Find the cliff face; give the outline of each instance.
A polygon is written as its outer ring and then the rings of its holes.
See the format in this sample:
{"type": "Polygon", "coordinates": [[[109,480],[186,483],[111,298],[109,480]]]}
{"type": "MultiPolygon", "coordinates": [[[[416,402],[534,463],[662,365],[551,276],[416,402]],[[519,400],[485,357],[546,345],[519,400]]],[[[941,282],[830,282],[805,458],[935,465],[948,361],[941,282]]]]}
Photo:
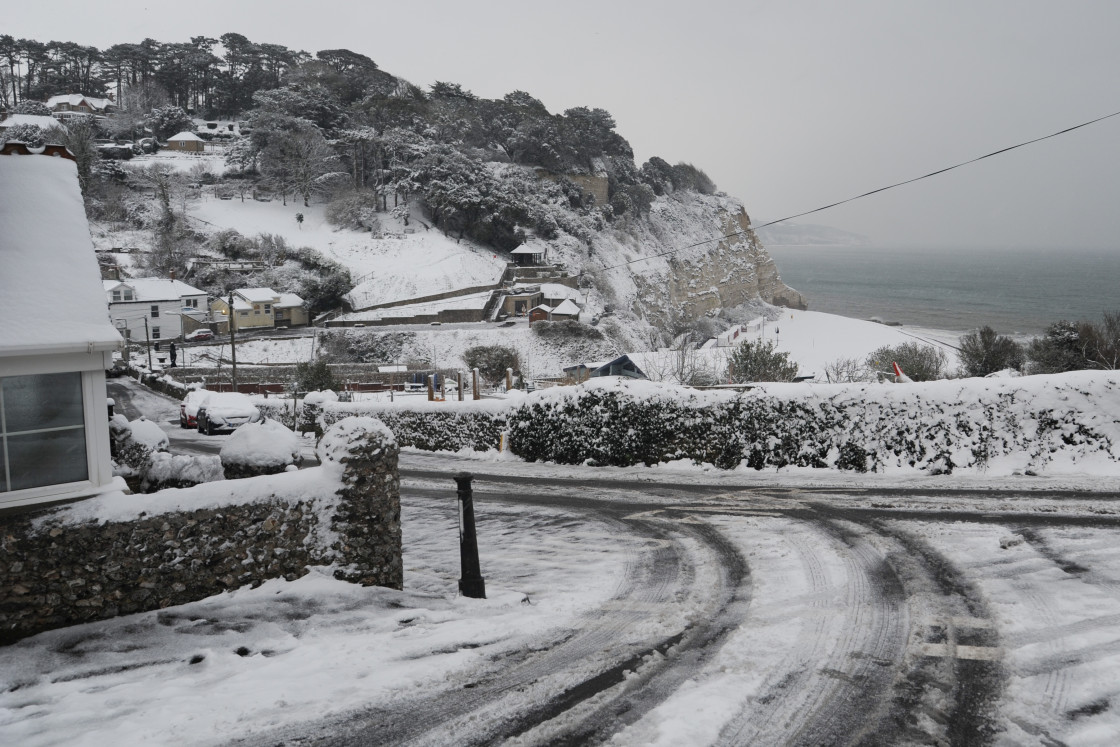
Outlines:
{"type": "Polygon", "coordinates": [[[724,195],[705,196],[694,192],[680,192],[656,198],[647,217],[617,223],[594,239],[591,257],[566,256],[563,247],[557,252],[569,266],[581,266],[608,303],[621,310],[629,310],[663,330],[757,300],[780,306],[806,310],[806,298],[783,283],[777,267],[750,227],[750,220],[741,202],[724,195]]]}

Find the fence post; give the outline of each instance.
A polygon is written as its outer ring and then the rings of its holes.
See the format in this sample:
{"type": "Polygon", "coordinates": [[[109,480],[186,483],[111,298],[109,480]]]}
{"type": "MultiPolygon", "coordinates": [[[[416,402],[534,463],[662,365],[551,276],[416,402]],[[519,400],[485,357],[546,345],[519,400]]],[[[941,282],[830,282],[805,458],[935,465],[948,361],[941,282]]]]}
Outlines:
{"type": "Polygon", "coordinates": [[[472,368],[472,400],[480,400],[479,379],[479,372],[478,368],[472,368]]]}
{"type": "Polygon", "coordinates": [[[471,485],[473,474],[466,472],[460,472],[454,478],[457,484],[457,491],[459,514],[461,569],[461,577],[459,581],[459,591],[464,597],[486,599],[484,579],[481,574],[478,552],[473,505],[473,493],[471,485]]]}

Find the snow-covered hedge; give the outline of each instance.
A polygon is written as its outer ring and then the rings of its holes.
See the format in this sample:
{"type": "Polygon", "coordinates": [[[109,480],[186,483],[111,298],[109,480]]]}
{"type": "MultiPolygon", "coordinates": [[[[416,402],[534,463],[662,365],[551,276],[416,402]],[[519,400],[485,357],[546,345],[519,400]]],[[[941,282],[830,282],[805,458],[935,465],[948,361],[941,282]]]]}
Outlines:
{"type": "Polygon", "coordinates": [[[847,385],[771,384],[747,392],[703,391],[642,381],[598,379],[579,386],[552,388],[508,403],[330,404],[320,418],[326,426],[349,414],[374,414],[391,428],[401,444],[429,450],[496,449],[503,431],[508,431],[510,451],[526,459],[572,464],[614,465],[653,464],[683,459],[724,468],[810,467],[860,471],[921,470],[936,474],[960,469],[989,470],[993,473],[1085,471],[1115,472],[1120,466],[1120,375],[1116,372],[1080,372],[1013,379],[965,379],[906,385],[851,384],[847,385]]]}
{"type": "Polygon", "coordinates": [[[298,465],[302,460],[300,441],[294,432],[277,421],[266,419],[258,423],[247,423],[237,428],[221,448],[220,461],[227,479],[249,477],[283,472],[290,466],[298,465]]]}
{"type": "Polygon", "coordinates": [[[499,401],[469,402],[424,402],[418,403],[325,403],[319,421],[324,430],[349,415],[377,417],[391,430],[400,446],[410,446],[431,451],[456,451],[466,448],[481,451],[498,449],[507,418],[506,405],[499,401]]]}

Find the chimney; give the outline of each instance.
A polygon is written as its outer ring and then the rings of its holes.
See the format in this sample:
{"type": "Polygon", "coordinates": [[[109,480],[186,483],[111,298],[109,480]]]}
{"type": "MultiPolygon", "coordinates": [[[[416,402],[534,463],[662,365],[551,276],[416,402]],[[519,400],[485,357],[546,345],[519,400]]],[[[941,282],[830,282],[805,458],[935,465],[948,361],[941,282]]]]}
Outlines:
{"type": "Polygon", "coordinates": [[[174,269],[169,270],[169,277],[172,281],[176,279],[176,273],[174,269]]]}

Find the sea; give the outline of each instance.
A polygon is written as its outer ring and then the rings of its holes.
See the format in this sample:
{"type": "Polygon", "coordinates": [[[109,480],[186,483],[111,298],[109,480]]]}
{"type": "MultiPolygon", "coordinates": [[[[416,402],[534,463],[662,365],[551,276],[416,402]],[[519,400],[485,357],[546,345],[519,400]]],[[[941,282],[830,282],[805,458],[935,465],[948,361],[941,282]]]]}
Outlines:
{"type": "Polygon", "coordinates": [[[1052,323],[1062,319],[1099,321],[1105,311],[1120,311],[1120,246],[1109,249],[909,247],[791,246],[766,246],[776,263],[784,283],[806,295],[810,309],[860,319],[871,319],[913,327],[962,333],[986,325],[1003,334],[1024,337],[1040,334],[1052,323]]]}

